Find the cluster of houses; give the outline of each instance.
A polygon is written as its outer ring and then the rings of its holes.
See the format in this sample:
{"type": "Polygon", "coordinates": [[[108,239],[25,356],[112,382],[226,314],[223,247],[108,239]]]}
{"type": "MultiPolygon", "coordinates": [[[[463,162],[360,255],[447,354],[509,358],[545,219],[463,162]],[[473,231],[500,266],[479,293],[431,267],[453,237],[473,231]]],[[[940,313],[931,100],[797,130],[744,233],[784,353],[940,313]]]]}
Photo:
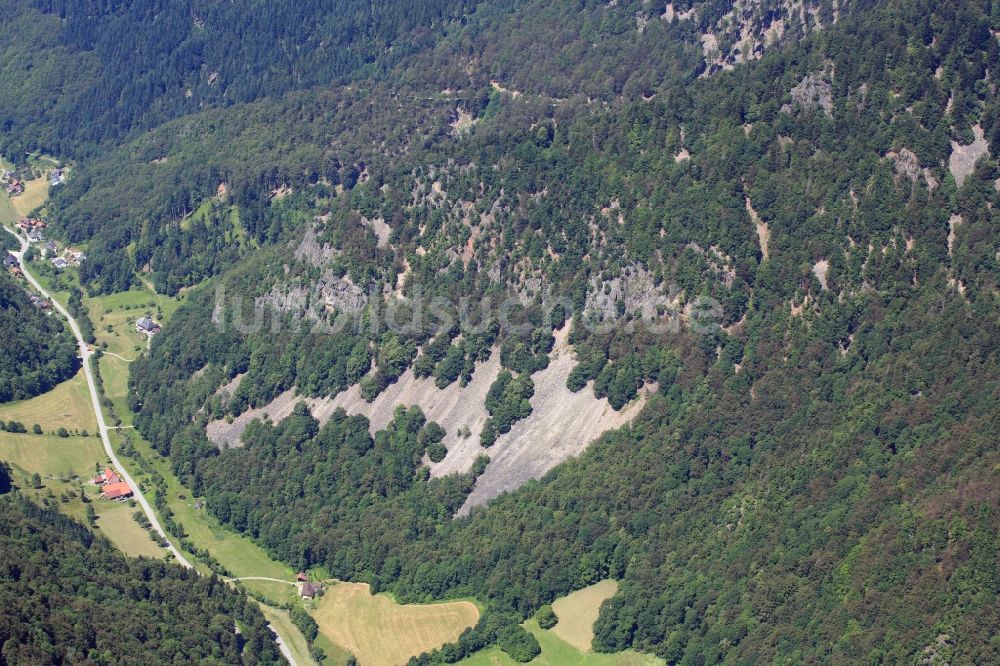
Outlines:
{"type": "Polygon", "coordinates": [[[161,326],[152,319],[152,315],[150,313],[146,313],[143,317],[139,318],[136,322],[136,331],[141,334],[145,334],[150,337],[161,330],[161,326]]]}
{"type": "Polygon", "coordinates": [[[14,172],[6,170],[0,170],[0,182],[5,188],[7,193],[11,196],[15,196],[24,192],[24,183],[14,172]]]}
{"type": "MultiPolygon", "coordinates": [[[[72,248],[68,248],[60,254],[58,244],[53,241],[47,241],[43,248],[43,256],[50,258],[51,263],[58,271],[70,266],[77,266],[86,259],[85,252],[72,248]]],[[[37,243],[44,241],[44,231],[48,224],[44,220],[33,218],[23,218],[15,224],[27,237],[30,242],[37,243]]]]}
{"type": "MultiPolygon", "coordinates": [[[[86,259],[86,255],[81,251],[69,247],[61,256],[54,256],[50,261],[56,269],[61,270],[72,265],[77,266],[86,259]]],[[[46,247],[46,253],[50,252],[55,255],[58,251],[58,246],[50,242],[46,247]],[[49,246],[52,246],[51,251],[49,246]]]]}
{"type": "Polygon", "coordinates": [[[20,266],[18,259],[12,253],[6,252],[3,260],[4,268],[16,276],[20,276],[22,272],[20,266]]]}
{"type": "Polygon", "coordinates": [[[33,218],[22,218],[15,225],[25,233],[29,241],[34,242],[41,242],[44,238],[44,231],[47,225],[44,220],[33,218]]]}
{"type": "MultiPolygon", "coordinates": [[[[4,268],[16,277],[20,277],[22,273],[17,257],[8,252],[6,252],[3,261],[4,268]]],[[[38,295],[38,294],[29,291],[28,296],[29,300],[34,306],[46,311],[51,311],[52,307],[51,301],[38,295]]]]}
{"type": "MultiPolygon", "coordinates": [[[[0,185],[3,185],[10,196],[15,196],[21,194],[25,191],[25,184],[23,179],[19,177],[16,172],[7,170],[0,170],[0,185]]],[[[65,183],[67,174],[66,169],[59,167],[50,171],[48,175],[50,186],[54,187],[65,183]]]]}
{"type": "Polygon", "coordinates": [[[101,495],[107,499],[116,500],[120,500],[128,498],[132,496],[133,492],[129,485],[111,468],[107,467],[104,472],[94,477],[91,482],[101,487],[101,495]]]}

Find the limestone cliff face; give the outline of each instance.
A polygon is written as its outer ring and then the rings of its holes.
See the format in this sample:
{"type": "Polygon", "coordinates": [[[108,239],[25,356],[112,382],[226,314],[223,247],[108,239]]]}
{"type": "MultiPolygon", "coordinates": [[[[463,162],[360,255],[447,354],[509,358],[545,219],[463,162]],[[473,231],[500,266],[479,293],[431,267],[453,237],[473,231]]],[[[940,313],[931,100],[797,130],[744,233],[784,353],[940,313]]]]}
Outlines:
{"type": "Polygon", "coordinates": [[[302,315],[317,320],[325,320],[328,313],[335,311],[352,315],[362,310],[367,302],[367,295],[346,276],[338,278],[332,272],[326,271],[317,281],[292,284],[278,284],[264,295],[256,299],[256,306],[261,307],[268,306],[279,311],[302,315]]]}
{"type": "Polygon", "coordinates": [[[739,63],[759,59],[765,51],[775,46],[807,36],[836,22],[849,3],[845,0],[739,0],[731,3],[703,2],[682,9],[682,2],[667,3],[660,18],[671,23],[689,21],[698,26],[705,63],[704,76],[732,68],[739,63]]]}

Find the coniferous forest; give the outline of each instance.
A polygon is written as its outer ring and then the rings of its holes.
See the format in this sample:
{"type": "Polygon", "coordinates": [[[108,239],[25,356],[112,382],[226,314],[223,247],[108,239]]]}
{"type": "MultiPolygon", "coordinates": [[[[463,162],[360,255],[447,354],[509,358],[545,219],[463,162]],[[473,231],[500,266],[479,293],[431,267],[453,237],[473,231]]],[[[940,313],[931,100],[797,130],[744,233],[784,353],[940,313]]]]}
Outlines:
{"type": "MultiPolygon", "coordinates": [[[[495,643],[528,655],[520,623],[562,595],[611,577],[621,582],[595,622],[595,651],[640,650],[676,663],[994,663],[1000,661],[1000,392],[1000,95],[1000,4],[995,0],[681,2],[353,2],[349,0],[148,3],[20,1],[0,19],[0,151],[13,158],[41,149],[73,162],[72,176],[46,207],[53,235],[88,248],[78,276],[89,295],[111,294],[147,279],[160,293],[185,294],[185,302],[131,368],[128,401],[137,428],[215,517],[295,569],[317,568],[408,602],[474,596],[486,609],[477,627],[414,664],[450,663],[495,643]],[[538,478],[456,518],[506,433],[530,416],[563,333],[574,362],[565,387],[603,399],[616,412],[650,393],[637,417],[538,478]],[[384,428],[342,408],[323,419],[305,403],[351,390],[370,405],[411,371],[440,390],[462,389],[494,354],[500,366],[484,400],[489,419],[477,441],[486,452],[461,473],[432,477],[429,467],[449,455],[445,430],[412,405],[399,405],[384,428]],[[302,400],[285,419],[251,421],[234,447],[217,446],[206,427],[260,409],[292,388],[302,400]],[[512,302],[504,317],[483,314],[472,331],[458,325],[464,305],[512,302]],[[440,299],[436,315],[386,327],[422,299],[440,299]],[[711,302],[711,325],[699,326],[696,307],[711,302]],[[649,330],[647,319],[680,325],[649,330]]],[[[84,649],[59,637],[44,650],[84,649]]],[[[39,511],[12,499],[7,512],[39,511]]]]}

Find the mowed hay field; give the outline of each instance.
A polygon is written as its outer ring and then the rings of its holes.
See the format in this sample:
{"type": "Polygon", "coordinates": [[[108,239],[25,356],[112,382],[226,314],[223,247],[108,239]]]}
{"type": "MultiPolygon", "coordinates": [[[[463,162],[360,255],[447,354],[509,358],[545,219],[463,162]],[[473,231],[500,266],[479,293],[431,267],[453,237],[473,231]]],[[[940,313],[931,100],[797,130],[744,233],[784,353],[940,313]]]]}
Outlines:
{"type": "Polygon", "coordinates": [[[77,476],[84,479],[93,475],[96,463],[103,464],[108,458],[98,437],[76,437],[62,438],[52,435],[14,434],[0,431],[0,460],[6,461],[27,474],[37,473],[41,475],[69,479],[77,476]]]}
{"type": "Polygon", "coordinates": [[[618,586],[617,581],[608,579],[594,584],[554,601],[552,607],[559,621],[551,630],[561,639],[583,652],[591,650],[594,633],[593,627],[599,615],[600,604],[617,594],[618,586]]]}
{"type": "Polygon", "coordinates": [[[13,420],[21,422],[30,430],[33,424],[39,424],[45,432],[53,432],[64,426],[70,432],[86,430],[90,434],[96,433],[96,419],[82,368],[74,377],[58,385],[49,392],[30,399],[0,404],[0,419],[7,421],[13,420]]]}
{"type": "Polygon", "coordinates": [[[46,176],[32,180],[24,181],[25,187],[25,191],[21,194],[10,198],[11,204],[19,219],[25,217],[32,211],[47,201],[49,186],[46,176]]]}
{"type": "Polygon", "coordinates": [[[465,629],[474,625],[479,620],[479,610],[472,602],[463,601],[423,605],[400,605],[384,595],[372,596],[368,585],[360,583],[338,583],[329,588],[318,602],[313,614],[321,632],[335,644],[354,655],[362,666],[399,666],[407,663],[410,658],[456,640],[465,629]]]}

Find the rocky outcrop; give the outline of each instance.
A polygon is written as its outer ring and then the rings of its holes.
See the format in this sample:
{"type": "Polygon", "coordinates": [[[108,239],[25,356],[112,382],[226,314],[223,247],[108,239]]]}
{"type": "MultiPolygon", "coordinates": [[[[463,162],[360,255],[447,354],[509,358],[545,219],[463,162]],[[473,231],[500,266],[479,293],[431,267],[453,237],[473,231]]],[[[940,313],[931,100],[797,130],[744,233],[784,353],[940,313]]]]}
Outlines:
{"type": "Polygon", "coordinates": [[[965,181],[974,171],[976,163],[983,157],[989,155],[989,146],[981,126],[977,124],[972,128],[974,139],[972,143],[967,145],[962,145],[955,141],[951,142],[952,152],[949,159],[949,169],[955,180],[957,186],[961,188],[965,181]]]}
{"type": "Polygon", "coordinates": [[[605,280],[593,277],[586,298],[584,309],[587,314],[607,319],[617,317],[619,313],[619,302],[623,303],[623,313],[641,314],[646,317],[655,317],[658,309],[666,309],[676,304],[671,295],[667,294],[663,288],[656,286],[652,274],[642,266],[634,265],[624,269],[618,276],[605,280]]]}
{"type": "Polygon", "coordinates": [[[299,401],[305,402],[314,417],[324,424],[337,409],[367,416],[371,433],[385,428],[392,419],[396,406],[419,406],[429,420],[435,421],[445,429],[444,443],[449,452],[441,462],[429,464],[433,477],[468,472],[479,455],[486,454],[492,459],[458,513],[463,515],[505,492],[514,490],[530,480],[539,478],[560,463],[585,451],[589,444],[606,431],[626,425],[640,412],[654,386],[645,387],[637,398],[616,412],[605,398],[597,399],[590,386],[574,393],[567,386],[567,379],[576,362],[568,338],[569,326],[555,333],[556,339],[549,366],[533,375],[535,393],[531,400],[532,414],[517,423],[489,449],[481,447],[479,435],[488,416],[484,405],[485,397],[500,368],[499,353],[495,350],[487,362],[478,364],[468,385],[463,388],[456,382],[440,390],[430,378],[415,378],[411,368],[371,402],[364,401],[356,385],[331,398],[305,398],[288,389],[264,407],[248,410],[234,419],[211,421],[207,427],[207,437],[221,448],[240,447],[242,433],[252,420],[266,417],[275,423],[288,416],[299,401]]]}
{"type": "Polygon", "coordinates": [[[270,307],[282,312],[289,312],[324,321],[328,312],[335,311],[348,314],[354,314],[361,311],[367,303],[367,296],[361,288],[353,284],[349,277],[337,277],[331,272],[327,270],[317,282],[309,284],[279,284],[255,301],[256,307],[270,307]]]}
{"type": "Polygon", "coordinates": [[[296,247],[293,253],[295,259],[309,263],[315,266],[325,266],[335,257],[339,254],[338,250],[329,244],[321,242],[319,231],[320,227],[311,224],[307,229],[302,239],[296,247]]]}
{"type": "MultiPolygon", "coordinates": [[[[813,0],[800,1],[796,0],[735,0],[727,12],[706,29],[700,37],[705,63],[704,76],[720,71],[733,69],[737,64],[761,58],[766,51],[782,43],[788,35],[801,36],[808,35],[836,22],[839,18],[844,0],[835,0],[831,3],[824,3],[813,0]]],[[[705,10],[704,5],[700,4],[684,13],[679,12],[669,3],[661,18],[669,22],[688,19],[697,19],[699,14],[705,10]]]]}
{"type": "Polygon", "coordinates": [[[821,110],[827,117],[832,116],[833,107],[832,86],[827,73],[814,73],[805,76],[790,92],[791,102],[782,106],[781,111],[785,113],[790,113],[794,110],[809,111],[821,110]]]}

